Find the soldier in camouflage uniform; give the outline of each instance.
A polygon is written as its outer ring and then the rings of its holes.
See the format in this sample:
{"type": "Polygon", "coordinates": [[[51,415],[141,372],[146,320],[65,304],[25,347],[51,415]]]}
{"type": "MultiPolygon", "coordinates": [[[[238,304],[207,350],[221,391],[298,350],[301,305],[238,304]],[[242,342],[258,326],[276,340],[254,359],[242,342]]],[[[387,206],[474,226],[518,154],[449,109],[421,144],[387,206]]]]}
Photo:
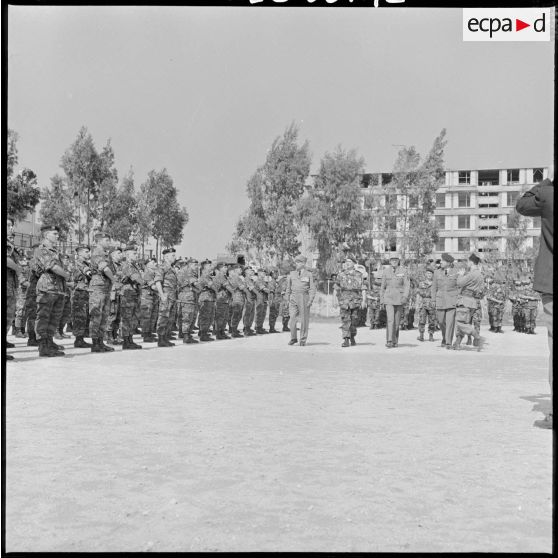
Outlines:
{"type": "Polygon", "coordinates": [[[196,344],[200,342],[193,337],[193,329],[196,317],[196,301],[199,288],[197,267],[198,261],[194,258],[186,259],[186,264],[180,271],[177,278],[178,292],[177,304],[181,306],[181,313],[183,338],[183,343],[188,344],[196,344]]]}
{"type": "Polygon", "coordinates": [[[507,296],[504,287],[504,280],[500,277],[496,276],[493,280],[493,282],[486,296],[490,323],[490,331],[497,333],[504,333],[501,329],[505,302],[507,296]]]}
{"type": "Polygon", "coordinates": [[[74,347],[79,348],[90,348],[93,346],[84,340],[86,332],[89,310],[89,286],[92,275],[90,264],[91,254],[88,246],[80,245],[76,249],[76,258],[72,276],[74,287],[71,297],[72,323],[72,328],[75,338],[74,347]]]}
{"type": "Polygon", "coordinates": [[[30,269],[29,262],[23,253],[20,259],[19,258],[20,271],[18,275],[18,285],[16,301],[15,320],[15,338],[26,338],[25,328],[26,324],[25,319],[25,306],[27,289],[29,285],[30,269]]]}
{"type": "Polygon", "coordinates": [[[155,277],[155,283],[159,296],[159,312],[157,325],[158,347],[171,347],[176,345],[170,341],[172,330],[172,324],[170,320],[174,317],[174,311],[177,297],[178,279],[173,263],[176,257],[176,250],[173,248],[167,248],[162,252],[164,260],[157,270],[155,277]]]}
{"type": "Polygon", "coordinates": [[[39,244],[37,243],[32,246],[32,250],[31,257],[29,261],[29,284],[26,293],[26,297],[24,311],[24,316],[23,320],[26,325],[26,329],[28,336],[27,346],[38,346],[38,342],[36,338],[35,327],[37,307],[36,296],[36,286],[40,276],[37,269],[37,261],[36,256],[38,252],[39,244]]]}
{"type": "Polygon", "coordinates": [[[360,309],[366,307],[366,296],[367,288],[361,273],[355,269],[356,260],[352,256],[347,256],[345,260],[345,265],[344,270],[337,275],[336,283],[334,285],[334,291],[339,303],[341,321],[342,336],[344,340],[341,346],[347,347],[356,345],[355,337],[357,333],[357,325],[360,315],[360,309]]]}
{"type": "Polygon", "coordinates": [[[54,336],[57,339],[66,339],[71,337],[67,335],[63,332],[66,325],[70,326],[71,314],[71,293],[74,287],[73,278],[73,267],[70,258],[67,254],[63,254],[61,258],[65,269],[69,275],[69,279],[66,283],[64,297],[64,305],[61,317],[57,329],[57,331],[54,336]]]}
{"type": "Polygon", "coordinates": [[[155,258],[149,258],[145,264],[145,268],[142,275],[143,279],[140,296],[141,327],[142,331],[143,342],[149,343],[158,341],[154,335],[158,312],[158,297],[155,284],[155,280],[157,265],[155,258]]]}
{"type": "Polygon", "coordinates": [[[57,248],[59,236],[59,228],[55,226],[44,225],[41,229],[43,239],[37,253],[37,266],[40,276],[36,286],[37,296],[37,318],[35,328],[36,335],[39,342],[39,355],[49,357],[64,356],[63,347],[54,343],[53,338],[60,320],[64,304],[65,282],[69,278],[69,274],[65,270],[57,248]]]}
{"type": "Polygon", "coordinates": [[[508,297],[512,304],[512,308],[511,310],[514,327],[513,331],[521,332],[523,330],[524,310],[523,302],[521,298],[522,288],[522,281],[519,279],[514,279],[513,286],[508,293],[508,297]]]}
{"type": "Polygon", "coordinates": [[[120,275],[122,285],[121,290],[121,326],[123,342],[122,350],[131,350],[142,349],[142,345],[136,344],[133,340],[133,336],[137,319],[137,312],[138,302],[142,285],[144,280],[140,270],[137,264],[137,245],[134,243],[129,243],[125,248],[125,261],[121,264],[120,275]]]}
{"type": "Polygon", "coordinates": [[[280,273],[277,279],[276,293],[278,290],[281,295],[281,303],[279,313],[282,319],[282,332],[290,332],[289,323],[290,319],[289,308],[289,302],[286,296],[286,289],[288,273],[290,272],[285,268],[281,268],[280,273]]]}
{"type": "Polygon", "coordinates": [[[229,282],[227,268],[225,262],[219,262],[216,264],[215,275],[213,279],[213,285],[216,293],[215,312],[215,323],[214,327],[215,331],[216,339],[223,340],[232,339],[226,334],[225,330],[229,319],[230,305],[233,289],[229,282]]]}
{"type": "Polygon", "coordinates": [[[198,298],[199,308],[199,341],[206,342],[216,340],[210,336],[209,330],[214,321],[215,315],[215,309],[216,293],[214,283],[214,278],[212,262],[210,260],[206,260],[201,263],[201,269],[199,281],[200,294],[198,298]]]}
{"type": "Polygon", "coordinates": [[[270,270],[269,293],[269,315],[268,317],[269,333],[279,333],[275,328],[276,322],[280,312],[282,297],[280,286],[278,280],[278,269],[274,267],[270,270]]]}
{"type": "Polygon", "coordinates": [[[535,334],[537,311],[538,313],[538,306],[540,298],[539,294],[533,290],[533,282],[527,279],[523,281],[525,288],[522,294],[522,297],[525,301],[525,307],[524,311],[525,319],[525,333],[530,334],[535,334]]]}
{"type": "Polygon", "coordinates": [[[246,267],[244,271],[245,295],[245,301],[243,319],[244,336],[251,336],[256,335],[256,332],[251,328],[255,317],[256,291],[254,275],[254,270],[250,267],[246,267]]]}
{"type": "Polygon", "coordinates": [[[427,267],[424,278],[419,282],[415,298],[416,300],[415,304],[419,314],[419,321],[418,323],[419,335],[417,339],[424,342],[425,325],[428,321],[429,341],[434,341],[434,333],[436,330],[436,313],[435,304],[432,298],[432,283],[434,272],[433,267],[427,267]]]}
{"type": "MultiPolygon", "coordinates": [[[[183,338],[182,325],[182,309],[180,304],[178,304],[178,299],[175,305],[173,317],[172,315],[169,320],[171,324],[171,334],[169,338],[171,340],[175,340],[178,338],[183,338]],[[177,331],[178,333],[177,337],[174,337],[174,331],[177,331]]],[[[179,257],[173,262],[173,266],[175,270],[178,280],[178,275],[179,275],[184,263],[181,257],[179,257]]],[[[178,282],[177,284],[177,297],[178,295],[178,282]]]]}
{"type": "Polygon", "coordinates": [[[112,283],[115,278],[116,270],[115,266],[109,253],[110,237],[103,233],[96,233],[95,238],[97,245],[92,252],[90,261],[91,279],[89,285],[89,310],[90,320],[89,329],[92,340],[91,352],[112,352],[115,348],[105,345],[104,340],[111,303],[110,296],[112,283]]]}
{"type": "MultiPolygon", "coordinates": [[[[11,218],[7,218],[7,241],[6,274],[6,287],[5,318],[5,336],[7,335],[11,327],[15,315],[16,307],[18,284],[18,275],[20,272],[20,267],[18,263],[18,259],[17,252],[13,243],[13,232],[14,222],[11,218]]],[[[9,342],[5,338],[5,346],[12,349],[15,345],[9,342]]],[[[6,354],[5,360],[13,360],[14,356],[6,354]]]]}
{"type": "Polygon", "coordinates": [[[241,275],[241,267],[238,263],[230,267],[228,280],[232,290],[231,307],[231,312],[230,333],[233,338],[239,338],[244,336],[238,331],[238,326],[242,317],[245,301],[245,286],[243,277],[241,275]]]}
{"type": "Polygon", "coordinates": [[[375,278],[371,280],[371,287],[367,294],[369,328],[374,329],[379,328],[380,295],[381,279],[375,278]]]}
{"type": "Polygon", "coordinates": [[[122,249],[119,246],[112,249],[110,253],[110,258],[114,267],[114,279],[112,283],[110,295],[110,310],[108,320],[107,329],[105,333],[106,343],[110,345],[118,345],[122,344],[123,340],[119,333],[121,318],[121,292],[122,288],[121,273],[121,267],[124,256],[122,249]]]}
{"type": "Polygon", "coordinates": [[[269,281],[265,269],[259,268],[254,282],[256,295],[255,317],[256,333],[259,334],[266,334],[269,332],[263,328],[263,325],[267,311],[269,292],[269,281]]]}

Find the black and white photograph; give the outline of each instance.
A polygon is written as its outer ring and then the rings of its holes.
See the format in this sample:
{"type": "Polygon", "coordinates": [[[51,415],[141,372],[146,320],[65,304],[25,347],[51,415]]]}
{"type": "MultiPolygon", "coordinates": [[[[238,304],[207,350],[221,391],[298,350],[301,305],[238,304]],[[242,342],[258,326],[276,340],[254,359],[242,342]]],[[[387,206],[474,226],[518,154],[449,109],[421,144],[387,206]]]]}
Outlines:
{"type": "Polygon", "coordinates": [[[81,553],[90,552],[553,553],[553,257],[555,130],[555,9],[553,1],[503,7],[464,5],[421,7],[408,0],[275,2],[251,0],[220,5],[63,5],[3,3],[3,220],[2,307],[6,322],[2,346],[2,553],[81,553]]]}

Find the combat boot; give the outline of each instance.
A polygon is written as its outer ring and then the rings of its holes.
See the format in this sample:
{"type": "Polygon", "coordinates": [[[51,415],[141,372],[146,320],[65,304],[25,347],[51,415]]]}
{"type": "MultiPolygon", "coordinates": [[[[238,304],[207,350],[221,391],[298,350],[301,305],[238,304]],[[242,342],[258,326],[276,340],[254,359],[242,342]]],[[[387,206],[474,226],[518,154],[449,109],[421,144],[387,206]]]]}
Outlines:
{"type": "Polygon", "coordinates": [[[355,346],[356,344],[355,336],[354,334],[350,336],[350,342],[351,346],[355,346]]]}
{"type": "Polygon", "coordinates": [[[85,341],[83,336],[76,336],[76,338],[74,342],[74,347],[77,348],[90,348],[93,346],[85,341]]]}
{"type": "Polygon", "coordinates": [[[15,337],[18,338],[25,338],[28,336],[23,332],[23,328],[17,328],[16,331],[15,337]]]}
{"type": "Polygon", "coordinates": [[[504,332],[502,330],[501,326],[499,326],[496,328],[496,332],[499,333],[503,334],[504,332]]]}
{"type": "Polygon", "coordinates": [[[417,340],[422,341],[420,342],[424,342],[424,332],[420,331],[422,332],[419,332],[419,337],[418,335],[417,340]]]}
{"type": "Polygon", "coordinates": [[[157,344],[158,347],[171,347],[175,346],[174,344],[167,340],[166,339],[163,335],[163,337],[159,336],[159,338],[157,344]]]}
{"type": "Polygon", "coordinates": [[[191,334],[187,334],[189,335],[185,335],[183,339],[183,343],[188,344],[197,344],[200,342],[194,338],[191,334]]]}
{"type": "Polygon", "coordinates": [[[123,342],[122,349],[125,350],[132,350],[141,349],[142,347],[134,343],[131,335],[124,337],[123,342]]]}
{"type": "Polygon", "coordinates": [[[99,338],[97,338],[93,337],[92,340],[91,352],[96,352],[100,353],[105,352],[103,348],[101,347],[99,342],[99,338]]]}
{"type": "Polygon", "coordinates": [[[14,359],[13,355],[7,354],[5,354],[5,360],[8,361],[14,360],[14,359]]]}
{"type": "Polygon", "coordinates": [[[233,330],[232,333],[232,337],[235,338],[242,338],[245,336],[242,334],[237,330],[233,330]]]}
{"type": "Polygon", "coordinates": [[[267,330],[266,330],[260,327],[256,329],[256,334],[266,334],[268,333],[267,330]]]}
{"type": "Polygon", "coordinates": [[[34,330],[30,330],[32,331],[29,331],[29,337],[27,342],[27,346],[39,346],[38,339],[37,341],[36,335],[34,330]]]}
{"type": "Polygon", "coordinates": [[[289,318],[287,318],[283,317],[282,320],[283,328],[282,326],[282,331],[284,332],[288,332],[290,331],[290,327],[289,329],[288,324],[289,318]]]}
{"type": "Polygon", "coordinates": [[[6,340],[5,343],[5,347],[8,348],[15,348],[15,345],[12,343],[6,340]]]}
{"type": "Polygon", "coordinates": [[[52,337],[47,337],[48,343],[48,344],[51,348],[56,350],[58,351],[62,351],[64,350],[64,346],[63,345],[59,345],[54,342],[52,337]]]}
{"type": "Polygon", "coordinates": [[[39,345],[39,357],[48,357],[63,356],[63,353],[54,350],[50,347],[48,338],[43,338],[38,341],[39,345]]]}
{"type": "Polygon", "coordinates": [[[278,333],[278,332],[275,328],[274,326],[269,328],[268,333],[278,333]]]}
{"type": "Polygon", "coordinates": [[[114,347],[108,345],[104,343],[102,336],[100,339],[99,337],[99,347],[101,347],[102,351],[105,352],[112,352],[115,350],[114,347]]]}
{"type": "Polygon", "coordinates": [[[154,336],[151,335],[143,337],[143,342],[146,343],[152,343],[157,342],[157,340],[154,336]]]}
{"type": "Polygon", "coordinates": [[[210,333],[205,332],[204,333],[200,333],[199,340],[199,341],[204,342],[208,342],[216,340],[208,334],[210,333]]]}
{"type": "Polygon", "coordinates": [[[431,342],[435,341],[434,340],[434,338],[433,333],[429,333],[429,339],[427,339],[431,342]]]}

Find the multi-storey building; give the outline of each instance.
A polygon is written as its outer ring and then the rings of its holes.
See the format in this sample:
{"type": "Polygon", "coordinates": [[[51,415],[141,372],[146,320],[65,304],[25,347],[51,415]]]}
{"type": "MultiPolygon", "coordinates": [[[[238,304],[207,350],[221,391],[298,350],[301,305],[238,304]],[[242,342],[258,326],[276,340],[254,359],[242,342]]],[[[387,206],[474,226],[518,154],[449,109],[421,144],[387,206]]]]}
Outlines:
{"type": "MultiPolygon", "coordinates": [[[[439,257],[445,251],[459,259],[473,251],[482,252],[498,251],[501,255],[506,252],[506,238],[508,219],[519,196],[534,185],[549,176],[549,167],[470,170],[458,170],[448,169],[445,173],[445,183],[436,191],[436,207],[434,214],[439,233],[439,239],[434,248],[433,257],[439,257]]],[[[400,209],[407,204],[411,212],[417,201],[400,194],[386,194],[387,186],[393,178],[392,173],[367,173],[362,176],[361,187],[363,194],[363,208],[373,212],[380,206],[385,207],[387,202],[400,209]],[[394,195],[396,199],[386,199],[394,195]]],[[[399,249],[402,235],[401,219],[394,216],[381,222],[382,227],[391,229],[393,233],[386,243],[385,234],[380,235],[378,230],[370,230],[374,250],[379,253],[399,249]]],[[[524,247],[533,247],[540,234],[540,218],[526,218],[527,236],[524,247]]]]}

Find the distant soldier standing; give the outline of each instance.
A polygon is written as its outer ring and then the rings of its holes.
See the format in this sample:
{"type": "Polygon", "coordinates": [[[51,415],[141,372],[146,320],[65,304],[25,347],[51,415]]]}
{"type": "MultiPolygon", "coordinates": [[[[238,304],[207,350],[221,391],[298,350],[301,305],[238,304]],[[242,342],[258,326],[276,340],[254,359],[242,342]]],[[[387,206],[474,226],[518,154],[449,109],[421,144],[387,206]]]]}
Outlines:
{"type": "Polygon", "coordinates": [[[424,279],[419,282],[416,295],[416,307],[419,313],[418,323],[419,335],[417,339],[424,342],[424,334],[426,324],[428,321],[429,341],[434,341],[434,333],[436,330],[436,315],[435,304],[432,298],[432,283],[434,272],[433,267],[426,267],[424,279]]]}
{"type": "Polygon", "coordinates": [[[197,293],[199,289],[197,267],[198,262],[195,258],[191,258],[186,261],[186,265],[181,269],[178,275],[178,297],[177,304],[181,305],[183,343],[188,344],[196,344],[200,342],[193,337],[193,328],[195,324],[196,316],[196,303],[197,293]]]}
{"type": "Polygon", "coordinates": [[[530,334],[535,334],[537,311],[538,313],[538,306],[540,298],[537,292],[533,288],[532,282],[528,279],[524,280],[525,289],[522,294],[522,297],[525,301],[524,311],[525,321],[525,333],[530,334]]]}
{"type": "Polygon", "coordinates": [[[347,347],[356,345],[355,337],[357,333],[357,327],[360,317],[360,309],[366,308],[366,296],[367,288],[362,273],[358,271],[354,268],[356,260],[348,255],[345,260],[345,269],[338,274],[336,282],[334,286],[334,290],[338,300],[342,325],[342,336],[344,340],[341,346],[347,347]]]}
{"type": "Polygon", "coordinates": [[[155,258],[149,258],[145,264],[145,268],[142,275],[143,279],[140,296],[140,306],[142,335],[144,343],[150,343],[158,341],[154,335],[156,325],[158,310],[158,297],[155,284],[156,269],[157,267],[155,258]]]}
{"type": "Polygon", "coordinates": [[[294,345],[297,341],[297,323],[300,318],[300,346],[305,346],[307,339],[309,326],[310,308],[316,294],[316,289],[312,275],[305,267],[307,261],[306,257],[301,254],[295,257],[295,263],[296,269],[288,274],[285,295],[289,302],[289,312],[290,318],[289,327],[291,334],[291,339],[288,345],[294,345]]]}
{"type": "Polygon", "coordinates": [[[71,315],[71,294],[74,287],[73,276],[73,267],[70,258],[67,254],[63,254],[61,258],[64,268],[70,277],[66,282],[65,286],[64,301],[64,305],[61,317],[54,337],[57,339],[66,339],[71,337],[67,335],[63,332],[66,325],[70,325],[71,315]]]}
{"type": "Polygon", "coordinates": [[[216,339],[223,340],[231,339],[225,331],[229,318],[229,306],[232,295],[232,288],[229,282],[226,265],[223,261],[216,264],[215,276],[213,281],[216,294],[215,311],[215,333],[216,339]]]}
{"type": "Polygon", "coordinates": [[[60,320],[64,304],[65,282],[69,277],[63,266],[61,258],[57,248],[59,237],[59,230],[58,226],[42,225],[41,230],[43,238],[37,254],[37,265],[40,277],[37,283],[37,317],[35,329],[37,338],[39,342],[39,355],[49,357],[64,356],[64,352],[60,350],[61,346],[54,344],[53,337],[60,320]]]}
{"type": "Polygon", "coordinates": [[[26,324],[26,329],[28,336],[27,346],[38,346],[38,342],[36,338],[35,328],[37,308],[36,295],[36,286],[40,275],[37,268],[37,256],[39,247],[39,243],[32,245],[32,252],[29,264],[29,284],[26,293],[24,316],[24,320],[26,324]]]}
{"type": "MultiPolygon", "coordinates": [[[[12,322],[15,316],[18,284],[18,275],[20,272],[17,255],[13,241],[13,232],[14,222],[11,218],[7,218],[7,235],[8,241],[7,246],[6,269],[7,267],[6,281],[5,332],[5,337],[12,326],[12,322]]],[[[5,339],[5,345],[8,349],[15,347],[5,339]]],[[[13,360],[14,356],[6,354],[6,360],[13,360]]]]}
{"type": "Polygon", "coordinates": [[[493,280],[493,282],[486,296],[491,326],[490,331],[497,333],[505,333],[501,330],[505,302],[507,297],[504,285],[504,281],[500,274],[496,274],[493,280]]]}
{"type": "Polygon", "coordinates": [[[256,335],[256,332],[251,328],[255,317],[256,291],[254,276],[254,270],[250,267],[246,267],[244,271],[245,297],[245,302],[243,318],[243,324],[244,336],[251,336],[256,335]]]}
{"type": "Polygon", "coordinates": [[[270,270],[269,292],[269,315],[268,317],[269,333],[279,333],[275,328],[276,323],[280,310],[282,298],[281,289],[278,280],[278,269],[275,267],[270,270]]]}
{"type": "Polygon", "coordinates": [[[206,260],[201,263],[201,269],[199,281],[200,293],[198,298],[199,304],[199,341],[206,342],[216,340],[210,335],[209,330],[214,321],[215,313],[215,308],[216,294],[214,286],[213,268],[211,260],[206,260]]]}
{"type": "Polygon", "coordinates": [[[25,338],[28,336],[25,332],[26,327],[25,314],[25,306],[27,289],[29,285],[30,267],[26,256],[23,253],[20,259],[19,258],[20,271],[18,275],[18,284],[15,317],[15,338],[25,338]]]}
{"type": "Polygon", "coordinates": [[[255,312],[255,316],[256,334],[265,334],[269,333],[263,327],[267,311],[269,291],[269,283],[267,280],[265,269],[259,268],[257,273],[257,277],[255,280],[256,303],[255,312]]]}
{"type": "Polygon", "coordinates": [[[125,248],[125,261],[122,263],[120,272],[122,285],[121,292],[121,325],[123,341],[123,350],[131,350],[142,349],[142,345],[136,344],[133,340],[133,335],[137,321],[137,314],[138,300],[140,297],[140,291],[143,284],[143,278],[139,268],[136,263],[137,259],[137,247],[135,243],[129,243],[125,248]]]}
{"type": "Polygon", "coordinates": [[[238,331],[238,326],[242,317],[245,302],[244,281],[240,274],[241,268],[239,264],[234,264],[229,271],[229,283],[232,290],[230,331],[232,338],[239,338],[244,336],[238,331]]]}
{"type": "Polygon", "coordinates": [[[79,245],[76,249],[76,259],[73,271],[73,275],[74,289],[71,296],[72,324],[72,328],[75,338],[74,347],[79,348],[90,348],[93,346],[84,340],[86,332],[89,309],[89,286],[92,275],[90,264],[90,260],[91,256],[89,247],[84,245],[79,245]]]}
{"type": "Polygon", "coordinates": [[[115,348],[105,345],[104,339],[111,303],[110,296],[112,284],[115,277],[115,269],[108,251],[110,240],[109,236],[103,233],[96,233],[95,238],[97,245],[92,252],[91,257],[91,263],[90,267],[92,276],[89,285],[89,310],[90,320],[89,329],[92,340],[91,352],[112,352],[115,348]]]}
{"type": "Polygon", "coordinates": [[[278,290],[281,295],[280,314],[282,321],[282,332],[289,332],[289,322],[290,318],[289,313],[289,301],[286,296],[286,292],[287,280],[289,271],[285,268],[281,268],[279,277],[278,275],[276,293],[278,290]]]}
{"type": "Polygon", "coordinates": [[[119,246],[112,249],[109,256],[112,263],[114,278],[112,282],[110,296],[110,308],[107,329],[105,333],[107,344],[114,345],[120,345],[123,341],[119,333],[121,318],[121,291],[122,287],[121,274],[121,266],[124,255],[122,250],[119,246]]]}
{"type": "Polygon", "coordinates": [[[379,328],[380,295],[381,279],[373,278],[375,279],[371,279],[371,287],[367,294],[369,328],[374,329],[379,328]]]}
{"type": "Polygon", "coordinates": [[[159,312],[157,325],[158,347],[171,347],[175,345],[169,339],[171,332],[172,325],[170,321],[171,316],[174,316],[174,308],[176,303],[178,280],[175,269],[172,265],[176,257],[176,250],[173,248],[165,248],[162,253],[164,260],[157,270],[155,277],[155,283],[159,296],[159,312]]]}

